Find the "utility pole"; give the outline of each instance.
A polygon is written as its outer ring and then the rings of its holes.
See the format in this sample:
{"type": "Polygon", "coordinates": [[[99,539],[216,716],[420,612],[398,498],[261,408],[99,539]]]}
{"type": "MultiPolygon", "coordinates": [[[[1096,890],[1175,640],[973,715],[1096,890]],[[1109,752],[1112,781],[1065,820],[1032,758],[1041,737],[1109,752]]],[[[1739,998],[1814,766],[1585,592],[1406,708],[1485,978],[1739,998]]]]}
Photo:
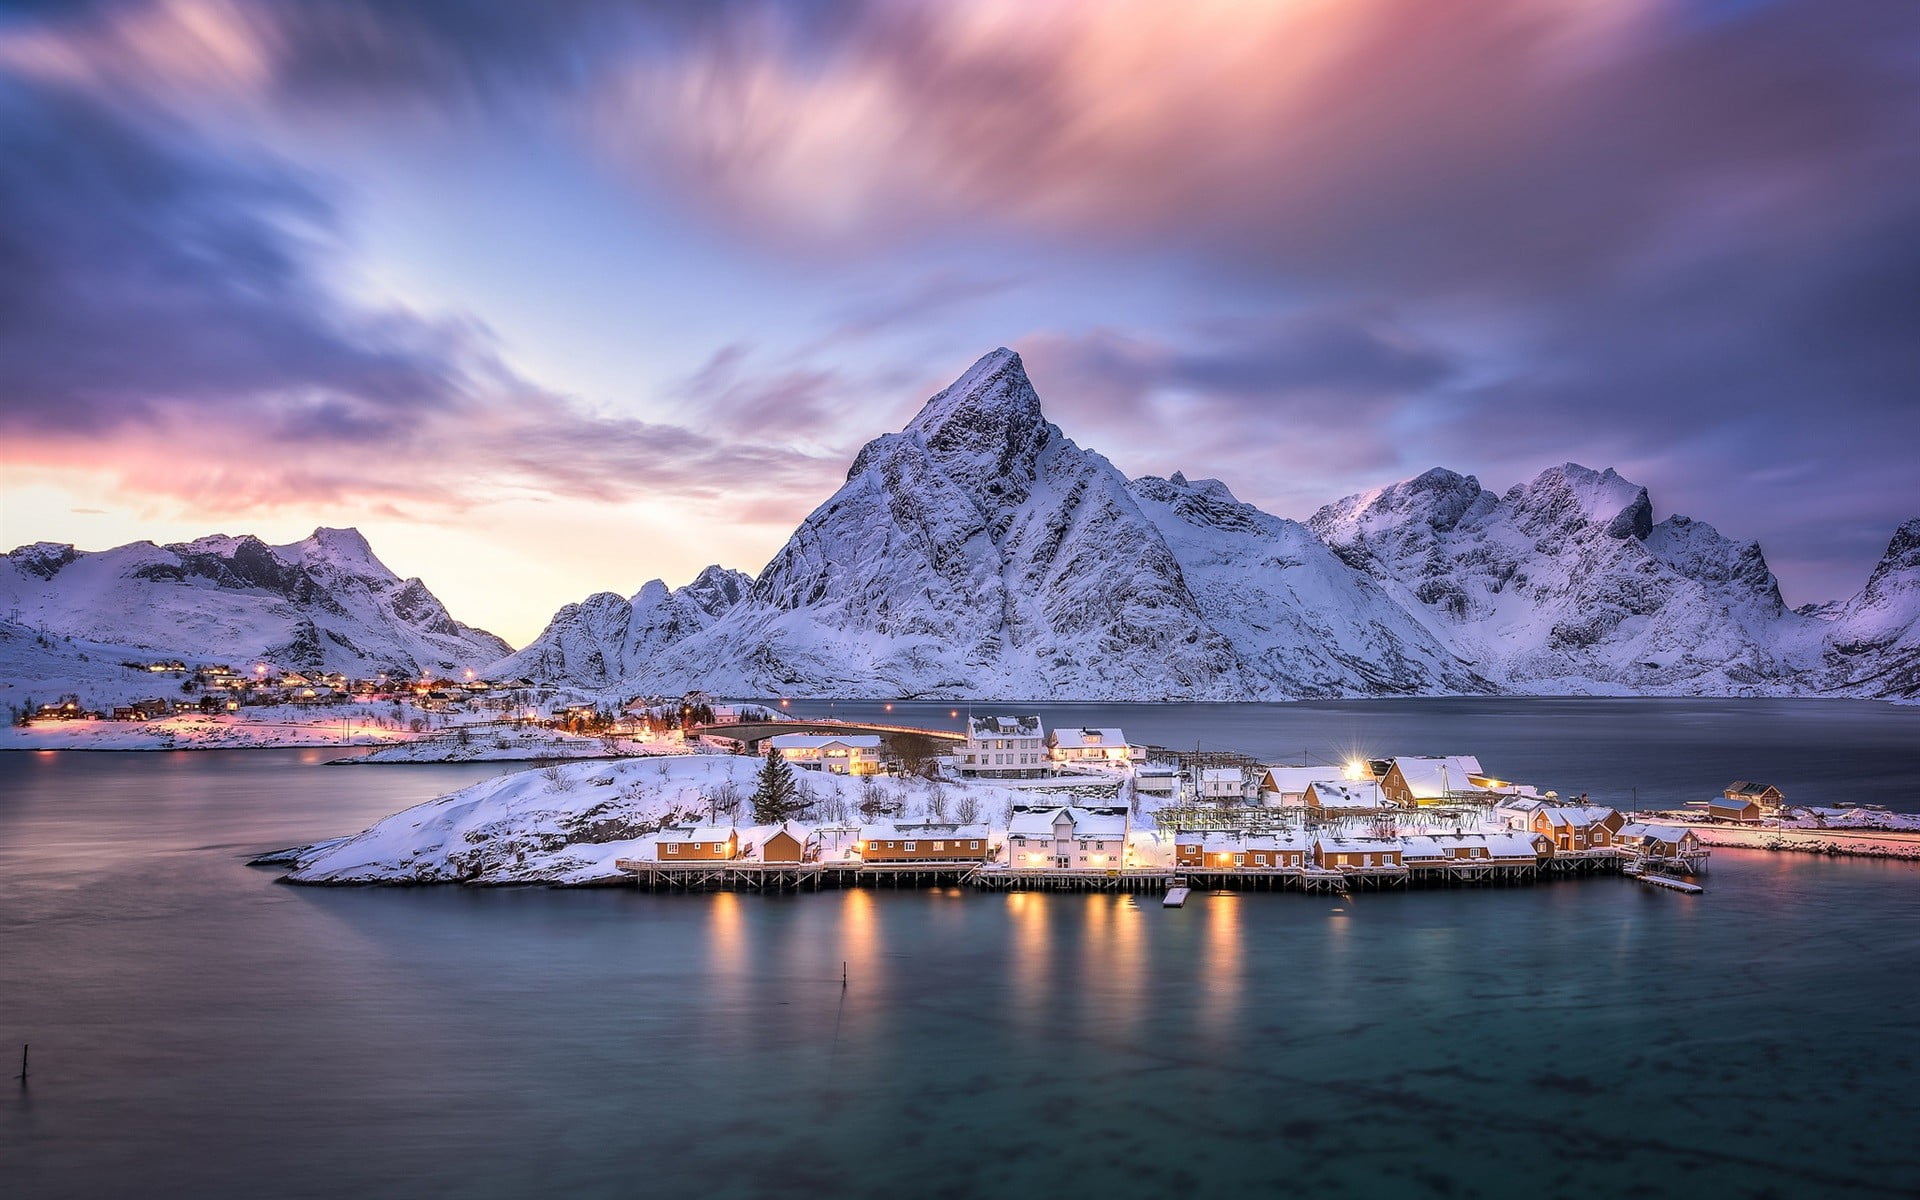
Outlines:
{"type": "Polygon", "coordinates": [[[17,1077],[23,1088],[27,1082],[29,1073],[28,1068],[28,1061],[29,1045],[23,1042],[21,1068],[17,1077]]]}

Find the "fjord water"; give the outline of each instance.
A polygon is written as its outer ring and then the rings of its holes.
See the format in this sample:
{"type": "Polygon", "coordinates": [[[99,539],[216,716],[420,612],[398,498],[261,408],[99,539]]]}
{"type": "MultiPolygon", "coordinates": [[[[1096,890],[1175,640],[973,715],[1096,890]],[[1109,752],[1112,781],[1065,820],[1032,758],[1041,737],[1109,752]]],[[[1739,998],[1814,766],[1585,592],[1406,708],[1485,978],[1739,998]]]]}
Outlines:
{"type": "MultiPolygon", "coordinates": [[[[644,895],[626,890],[293,889],[241,861],[249,851],[343,832],[502,767],[324,768],[325,751],[0,755],[0,1050],[34,1043],[31,1083],[0,1085],[0,1178],[8,1195],[525,1194],[1168,1195],[1309,1190],[1347,1195],[1910,1194],[1920,1183],[1911,1006],[1920,953],[1920,866],[1721,851],[1697,900],[1608,879],[1525,888],[1330,897],[1214,894],[1168,912],[1146,897],[859,892],[784,897],[644,895]]],[[[1500,771],[1594,793],[1743,774],[1823,781],[1915,808],[1920,712],[1869,705],[1619,701],[1559,703],[1473,701],[1269,707],[1218,744],[1249,749],[1473,749],[1500,771]]],[[[1042,710],[1051,719],[1121,725],[1143,740],[1189,745],[1196,716],[1185,706],[1042,710]]]]}

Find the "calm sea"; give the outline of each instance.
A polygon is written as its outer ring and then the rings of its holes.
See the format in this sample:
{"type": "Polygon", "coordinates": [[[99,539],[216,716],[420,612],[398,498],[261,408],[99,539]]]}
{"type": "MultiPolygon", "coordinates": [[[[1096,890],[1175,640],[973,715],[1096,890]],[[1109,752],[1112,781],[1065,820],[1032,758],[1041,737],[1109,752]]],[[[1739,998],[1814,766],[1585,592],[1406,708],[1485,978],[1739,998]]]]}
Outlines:
{"type": "MultiPolygon", "coordinates": [[[[1329,897],[1218,894],[1166,912],[1148,898],[931,892],[669,897],[623,891],[295,890],[241,861],[251,851],[341,832],[499,769],[482,765],[330,770],[322,752],[0,754],[0,1061],[34,1043],[29,1086],[0,1081],[0,1192],[10,1196],[497,1195],[1268,1195],[1872,1195],[1920,1190],[1912,1003],[1920,972],[1920,866],[1719,852],[1707,896],[1687,899],[1613,879],[1514,889],[1329,897]]],[[[1920,712],[1873,706],[1753,702],[1469,702],[1230,708],[1183,706],[1059,708],[1048,720],[1122,726],[1144,740],[1254,751],[1474,750],[1501,772],[1608,797],[1635,786],[1669,803],[1744,774],[1914,808],[1920,712]]]]}

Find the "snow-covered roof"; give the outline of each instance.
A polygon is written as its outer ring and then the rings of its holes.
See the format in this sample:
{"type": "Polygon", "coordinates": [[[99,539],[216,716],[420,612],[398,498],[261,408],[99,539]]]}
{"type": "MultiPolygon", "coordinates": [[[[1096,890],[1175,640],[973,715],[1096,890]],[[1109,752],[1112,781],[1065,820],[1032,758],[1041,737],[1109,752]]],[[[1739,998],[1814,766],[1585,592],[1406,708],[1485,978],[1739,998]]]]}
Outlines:
{"type": "Polygon", "coordinates": [[[1544,797],[1532,794],[1519,794],[1515,795],[1505,795],[1495,802],[1495,807],[1501,811],[1527,814],[1554,806],[1554,802],[1544,797]]]}
{"type": "Polygon", "coordinates": [[[662,829],[656,836],[656,840],[662,841],[711,842],[723,842],[737,837],[737,830],[731,826],[700,826],[662,829]]]}
{"type": "Polygon", "coordinates": [[[1640,822],[1634,822],[1623,826],[1618,835],[1624,839],[1651,839],[1664,842],[1679,842],[1689,831],[1682,827],[1640,822]]]}
{"type": "Polygon", "coordinates": [[[1056,728],[1049,736],[1050,744],[1068,748],[1123,747],[1127,744],[1122,730],[1118,728],[1074,728],[1064,729],[1056,728]]]}
{"type": "Polygon", "coordinates": [[[1003,737],[1035,737],[1043,734],[1042,724],[1038,715],[1014,717],[1002,716],[969,718],[968,729],[970,738],[1003,737]]]}
{"type": "Polygon", "coordinates": [[[1244,774],[1240,768],[1224,767],[1226,768],[1203,768],[1198,775],[1203,782],[1240,782],[1244,780],[1244,774]]]}
{"type": "Polygon", "coordinates": [[[1408,790],[1415,798],[1438,799],[1450,792],[1481,790],[1469,777],[1484,775],[1477,757],[1472,755],[1401,757],[1393,760],[1406,784],[1408,790]]]}
{"type": "Polygon", "coordinates": [[[1236,852],[1245,848],[1249,840],[1246,834],[1240,831],[1208,830],[1185,830],[1176,833],[1174,839],[1176,846],[1184,847],[1201,846],[1205,851],[1224,852],[1236,852]]]}
{"type": "Polygon", "coordinates": [[[1615,810],[1605,805],[1555,805],[1542,807],[1538,811],[1546,817],[1551,825],[1576,828],[1589,828],[1615,815],[1615,810]]]}
{"type": "Polygon", "coordinates": [[[882,739],[876,735],[826,735],[784,734],[771,737],[765,740],[770,747],[784,751],[791,750],[818,750],[836,744],[855,749],[878,749],[882,739]]]}
{"type": "Polygon", "coordinates": [[[1740,780],[1732,783],[1725,789],[1726,795],[1748,797],[1759,799],[1766,791],[1773,790],[1772,785],[1752,781],[1740,780]]]}
{"type": "Polygon", "coordinates": [[[1486,841],[1494,857],[1515,857],[1538,856],[1540,844],[1537,840],[1545,835],[1520,832],[1486,834],[1486,841]]]}
{"type": "Polygon", "coordinates": [[[861,826],[860,840],[939,839],[987,839],[989,829],[983,824],[923,823],[907,823],[889,822],[861,826]]]}
{"type": "Polygon", "coordinates": [[[1051,837],[1063,815],[1071,825],[1073,837],[1124,837],[1128,829],[1128,814],[1126,808],[1096,810],[1075,806],[1063,806],[1054,808],[1036,808],[1014,812],[1009,819],[1006,831],[1011,835],[1051,837]]]}
{"type": "Polygon", "coordinates": [[[1248,836],[1243,839],[1243,844],[1247,850],[1288,850],[1303,851],[1309,846],[1309,839],[1303,831],[1288,831],[1280,834],[1264,834],[1248,836]]]}
{"type": "Polygon", "coordinates": [[[1290,792],[1303,792],[1308,785],[1327,776],[1331,768],[1323,765],[1312,766],[1269,765],[1261,768],[1261,787],[1266,790],[1285,793],[1290,792]]]}
{"type": "Polygon", "coordinates": [[[1439,842],[1433,836],[1411,835],[1399,838],[1404,858],[1408,860],[1437,860],[1449,857],[1448,853],[1442,849],[1439,842]]]}
{"type": "Polygon", "coordinates": [[[1314,845],[1320,853],[1334,852],[1340,853],[1396,851],[1402,849],[1399,839],[1365,839],[1323,835],[1315,839],[1314,845]]]}
{"type": "Polygon", "coordinates": [[[1308,786],[1321,807],[1363,810],[1387,808],[1392,806],[1375,781],[1316,780],[1308,786]]]}

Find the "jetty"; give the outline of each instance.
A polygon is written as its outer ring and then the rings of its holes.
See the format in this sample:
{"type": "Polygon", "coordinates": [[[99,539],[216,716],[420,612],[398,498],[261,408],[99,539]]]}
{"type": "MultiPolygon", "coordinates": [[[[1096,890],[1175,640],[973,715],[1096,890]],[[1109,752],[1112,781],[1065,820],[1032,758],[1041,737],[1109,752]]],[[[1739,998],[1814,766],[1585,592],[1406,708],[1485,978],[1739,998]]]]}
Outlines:
{"type": "Polygon", "coordinates": [[[1630,866],[1625,870],[1629,876],[1649,885],[1690,895],[1701,895],[1705,889],[1698,883],[1659,871],[1636,866],[1630,866]]]}

